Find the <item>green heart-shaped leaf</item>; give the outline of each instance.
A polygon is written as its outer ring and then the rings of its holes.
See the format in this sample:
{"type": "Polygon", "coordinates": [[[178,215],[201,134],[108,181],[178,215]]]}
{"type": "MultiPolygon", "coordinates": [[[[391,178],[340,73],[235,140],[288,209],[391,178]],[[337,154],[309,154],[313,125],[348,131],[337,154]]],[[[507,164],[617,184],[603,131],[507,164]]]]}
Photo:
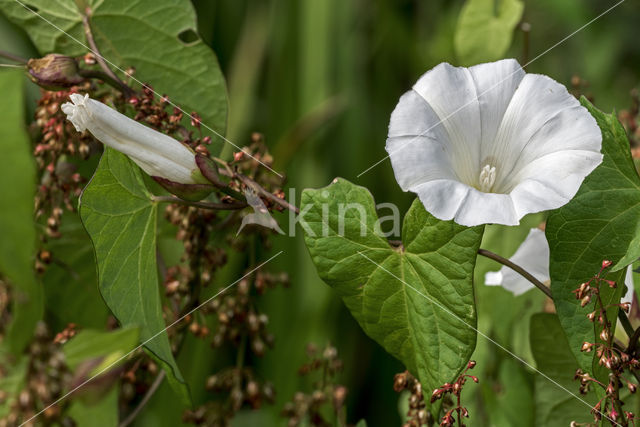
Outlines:
{"type": "Polygon", "coordinates": [[[189,401],[189,393],[172,354],[162,314],[156,263],[156,236],[157,204],[151,201],[152,196],[145,187],[139,168],[124,155],[110,148],[106,148],[96,172],[82,194],[80,205],[80,214],[84,225],[93,242],[98,268],[99,288],[105,301],[122,326],[138,326],[140,331],[140,342],[146,342],[145,347],[159,361],[168,374],[168,378],[185,400],[189,401]]]}
{"type": "Polygon", "coordinates": [[[450,221],[440,221],[426,212],[417,199],[405,216],[402,239],[404,247],[392,248],[380,232],[374,201],[368,190],[341,179],[336,179],[330,186],[316,190],[305,190],[302,195],[301,224],[305,230],[305,241],[321,278],[341,295],[345,303],[365,332],[401,361],[427,388],[432,389],[454,380],[471,356],[476,344],[476,317],[472,279],[476,256],[484,227],[467,228],[450,221]]]}
{"type": "Polygon", "coordinates": [[[531,317],[530,328],[530,334],[531,348],[538,370],[549,378],[545,378],[537,373],[534,377],[535,397],[535,425],[542,426],[567,426],[573,421],[584,423],[592,422],[593,417],[590,413],[590,409],[598,400],[593,389],[586,395],[578,395],[579,381],[574,379],[578,364],[570,349],[568,341],[563,335],[561,326],[557,316],[549,313],[537,313],[531,317]],[[573,392],[577,397],[570,394],[566,390],[573,392]]]}
{"type": "MultiPolygon", "coordinates": [[[[624,129],[615,116],[604,114],[583,98],[581,102],[595,118],[602,132],[603,138],[602,146],[603,162],[586,178],[575,197],[568,204],[554,212],[548,218],[546,234],[550,247],[550,267],[551,287],[558,316],[568,338],[570,346],[581,368],[589,372],[594,372],[592,365],[594,354],[579,351],[583,342],[594,342],[595,337],[594,324],[587,319],[589,308],[582,308],[572,291],[598,273],[603,260],[607,259],[615,263],[621,260],[628,252],[637,253],[633,246],[638,239],[637,232],[640,216],[640,180],[631,159],[628,140],[624,129]]],[[[601,295],[605,304],[619,303],[623,288],[624,270],[607,277],[618,282],[618,289],[611,289],[607,286],[603,287],[601,295]]],[[[607,312],[609,320],[615,324],[618,307],[612,307],[607,312]]]]}

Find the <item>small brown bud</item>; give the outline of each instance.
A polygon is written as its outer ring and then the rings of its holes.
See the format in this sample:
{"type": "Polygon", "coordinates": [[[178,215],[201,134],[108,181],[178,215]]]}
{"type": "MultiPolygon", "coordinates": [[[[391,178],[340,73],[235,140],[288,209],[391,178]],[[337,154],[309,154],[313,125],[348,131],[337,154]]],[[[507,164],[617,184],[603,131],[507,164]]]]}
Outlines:
{"type": "Polygon", "coordinates": [[[607,329],[603,329],[600,334],[600,338],[604,341],[608,341],[609,337],[609,333],[608,333],[607,329]]]}
{"type": "Polygon", "coordinates": [[[395,375],[394,379],[394,383],[393,387],[395,392],[400,392],[406,388],[407,382],[407,374],[405,371],[404,373],[400,373],[395,375]]]}
{"type": "Polygon", "coordinates": [[[237,162],[243,159],[244,155],[244,152],[240,151],[239,152],[235,152],[233,156],[234,157],[234,161],[237,162]]]}
{"type": "Polygon", "coordinates": [[[582,344],[581,351],[584,352],[591,352],[592,350],[593,344],[591,343],[585,342],[582,344]]]}
{"type": "Polygon", "coordinates": [[[614,395],[615,391],[615,389],[612,383],[609,383],[606,389],[606,391],[607,395],[611,396],[614,395]]]}
{"type": "Polygon", "coordinates": [[[79,73],[78,65],[74,59],[65,55],[55,54],[48,54],[42,58],[30,59],[27,63],[27,69],[29,78],[35,83],[47,89],[56,89],[69,87],[80,83],[85,79],[79,73]]]}
{"type": "Polygon", "coordinates": [[[339,385],[334,389],[333,396],[333,405],[336,412],[340,411],[339,410],[344,404],[347,394],[347,388],[343,386],[339,385]]]}

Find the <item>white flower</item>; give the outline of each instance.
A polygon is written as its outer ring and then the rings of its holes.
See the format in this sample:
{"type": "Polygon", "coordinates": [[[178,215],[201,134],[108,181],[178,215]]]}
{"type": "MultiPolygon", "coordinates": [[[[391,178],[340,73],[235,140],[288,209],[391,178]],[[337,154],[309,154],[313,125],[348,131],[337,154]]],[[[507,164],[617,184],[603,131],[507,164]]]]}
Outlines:
{"type": "MultiPolygon", "coordinates": [[[[550,280],[549,267],[549,258],[550,252],[548,243],[542,230],[535,228],[530,230],[529,234],[513,256],[509,260],[523,268],[534,276],[538,280],[548,285],[550,280]]],[[[485,273],[485,285],[493,286],[499,285],[510,291],[516,296],[520,295],[534,287],[530,282],[519,274],[508,267],[504,266],[498,271],[485,273]]],[[[632,303],[634,292],[633,273],[630,265],[626,270],[625,283],[627,287],[627,292],[620,301],[632,303]]]]}
{"type": "Polygon", "coordinates": [[[194,152],[182,143],[164,134],[143,125],[133,120],[100,102],[92,99],[88,95],[72,94],[70,98],[72,102],[63,104],[61,108],[78,132],[89,130],[93,136],[106,145],[123,153],[129,157],[149,175],[164,178],[177,183],[186,184],[207,183],[196,164],[194,152]]]}
{"type": "Polygon", "coordinates": [[[526,74],[515,60],[503,60],[497,62],[477,65],[469,68],[454,67],[444,62],[423,75],[410,91],[403,95],[391,116],[386,147],[398,182],[403,190],[416,192],[428,212],[442,220],[454,219],[460,225],[471,226],[487,223],[514,225],[526,214],[557,208],[567,203],[576,193],[585,177],[601,163],[601,133],[594,119],[562,85],[544,75],[526,74]]]}

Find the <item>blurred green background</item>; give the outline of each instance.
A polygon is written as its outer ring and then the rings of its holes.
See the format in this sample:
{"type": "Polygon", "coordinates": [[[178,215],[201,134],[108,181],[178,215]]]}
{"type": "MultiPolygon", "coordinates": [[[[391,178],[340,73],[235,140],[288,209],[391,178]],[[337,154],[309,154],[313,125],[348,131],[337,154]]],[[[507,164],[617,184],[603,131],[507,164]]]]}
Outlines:
{"type": "MultiPolygon", "coordinates": [[[[400,192],[388,160],[358,178],[360,173],[386,156],[384,148],[389,117],[399,98],[424,72],[443,61],[460,64],[454,49],[454,35],[463,0],[193,0],[198,16],[200,34],[216,53],[228,83],[230,108],[228,138],[241,146],[247,143],[252,132],[262,132],[280,170],[285,171],[297,201],[303,188],[325,186],[337,175],[369,188],[378,202],[395,202],[405,211],[414,196],[400,192]]],[[[305,360],[306,343],[335,344],[345,365],[338,381],[348,387],[348,422],[365,418],[370,426],[400,425],[398,395],[392,390],[393,376],[405,368],[366,337],[335,294],[318,278],[298,230],[296,238],[274,237],[274,251],[286,251],[272,267],[290,272],[292,287],[269,292],[262,302],[276,338],[276,347],[255,363],[262,378],[274,381],[278,403],[255,412],[241,412],[235,425],[283,425],[279,412],[296,390],[309,390],[295,371],[305,360]]],[[[626,109],[631,103],[629,92],[640,83],[640,3],[629,0],[528,65],[527,71],[546,74],[569,87],[575,74],[590,83],[583,92],[593,97],[597,106],[604,111],[626,109]]],[[[476,356],[481,385],[469,385],[464,395],[471,413],[470,425],[533,425],[532,391],[534,374],[480,336],[476,356]],[[523,406],[501,405],[506,398],[523,406]]],[[[528,40],[518,25],[506,57],[513,57],[524,63],[537,57],[616,3],[602,0],[526,0],[522,21],[531,25],[528,40]]],[[[532,361],[527,339],[529,313],[543,311],[543,299],[532,291],[516,299],[501,289],[483,287],[481,279],[485,270],[499,267],[481,260],[476,278],[480,330],[528,361],[532,361]]],[[[179,360],[193,386],[201,388],[215,363],[207,346],[191,342],[179,360]]],[[[181,412],[176,401],[167,398],[171,391],[165,386],[148,406],[137,425],[178,425],[181,412]]],[[[535,216],[516,229],[493,228],[486,236],[484,246],[509,257],[530,228],[542,219],[535,216]]],[[[0,24],[0,48],[27,56],[35,53],[22,32],[2,19],[0,24]]],[[[229,283],[240,274],[232,266],[219,276],[220,283],[229,283]]],[[[286,228],[287,214],[276,217],[286,228]]],[[[207,398],[202,391],[195,393],[197,401],[207,398]]]]}

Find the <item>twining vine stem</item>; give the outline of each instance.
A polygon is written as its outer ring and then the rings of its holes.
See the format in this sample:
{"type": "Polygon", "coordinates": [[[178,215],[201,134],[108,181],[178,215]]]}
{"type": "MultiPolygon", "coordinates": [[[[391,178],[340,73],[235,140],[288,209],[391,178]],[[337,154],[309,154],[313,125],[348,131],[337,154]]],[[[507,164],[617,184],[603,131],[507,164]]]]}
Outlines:
{"type": "Polygon", "coordinates": [[[155,202],[166,203],[173,203],[196,207],[204,209],[213,210],[239,210],[244,208],[248,206],[246,202],[230,203],[221,203],[199,202],[194,202],[181,199],[177,197],[171,196],[153,196],[151,200],[155,202]]]}
{"type": "Polygon", "coordinates": [[[479,249],[477,254],[484,256],[493,260],[510,268],[518,273],[530,282],[544,293],[549,298],[553,299],[550,289],[537,279],[531,274],[523,268],[519,266],[511,261],[499,255],[485,249],[479,249]]]}
{"type": "MultiPolygon", "coordinates": [[[[553,300],[553,297],[550,289],[523,268],[503,257],[485,249],[479,249],[477,254],[484,256],[493,260],[510,268],[518,273],[539,289],[548,297],[553,300]]],[[[625,313],[621,310],[618,310],[618,318],[627,335],[630,339],[629,348],[636,343],[640,337],[640,328],[637,330],[634,329],[625,313]]]]}
{"type": "Polygon", "coordinates": [[[89,18],[91,11],[88,7],[82,16],[82,20],[85,34],[88,43],[91,49],[95,54],[96,60],[106,75],[117,84],[119,88],[128,99],[133,94],[133,90],[115,74],[115,72],[109,68],[102,55],[101,55],[92,33],[89,18]]]}
{"type": "Polygon", "coordinates": [[[137,406],[127,417],[127,418],[120,423],[118,427],[126,427],[131,424],[146,405],[151,398],[155,393],[162,383],[166,375],[166,371],[162,370],[156,377],[154,381],[137,406]]]}
{"type": "Polygon", "coordinates": [[[0,51],[0,57],[3,57],[10,60],[24,65],[25,64],[27,63],[27,60],[11,53],[4,51],[0,51]]]}

